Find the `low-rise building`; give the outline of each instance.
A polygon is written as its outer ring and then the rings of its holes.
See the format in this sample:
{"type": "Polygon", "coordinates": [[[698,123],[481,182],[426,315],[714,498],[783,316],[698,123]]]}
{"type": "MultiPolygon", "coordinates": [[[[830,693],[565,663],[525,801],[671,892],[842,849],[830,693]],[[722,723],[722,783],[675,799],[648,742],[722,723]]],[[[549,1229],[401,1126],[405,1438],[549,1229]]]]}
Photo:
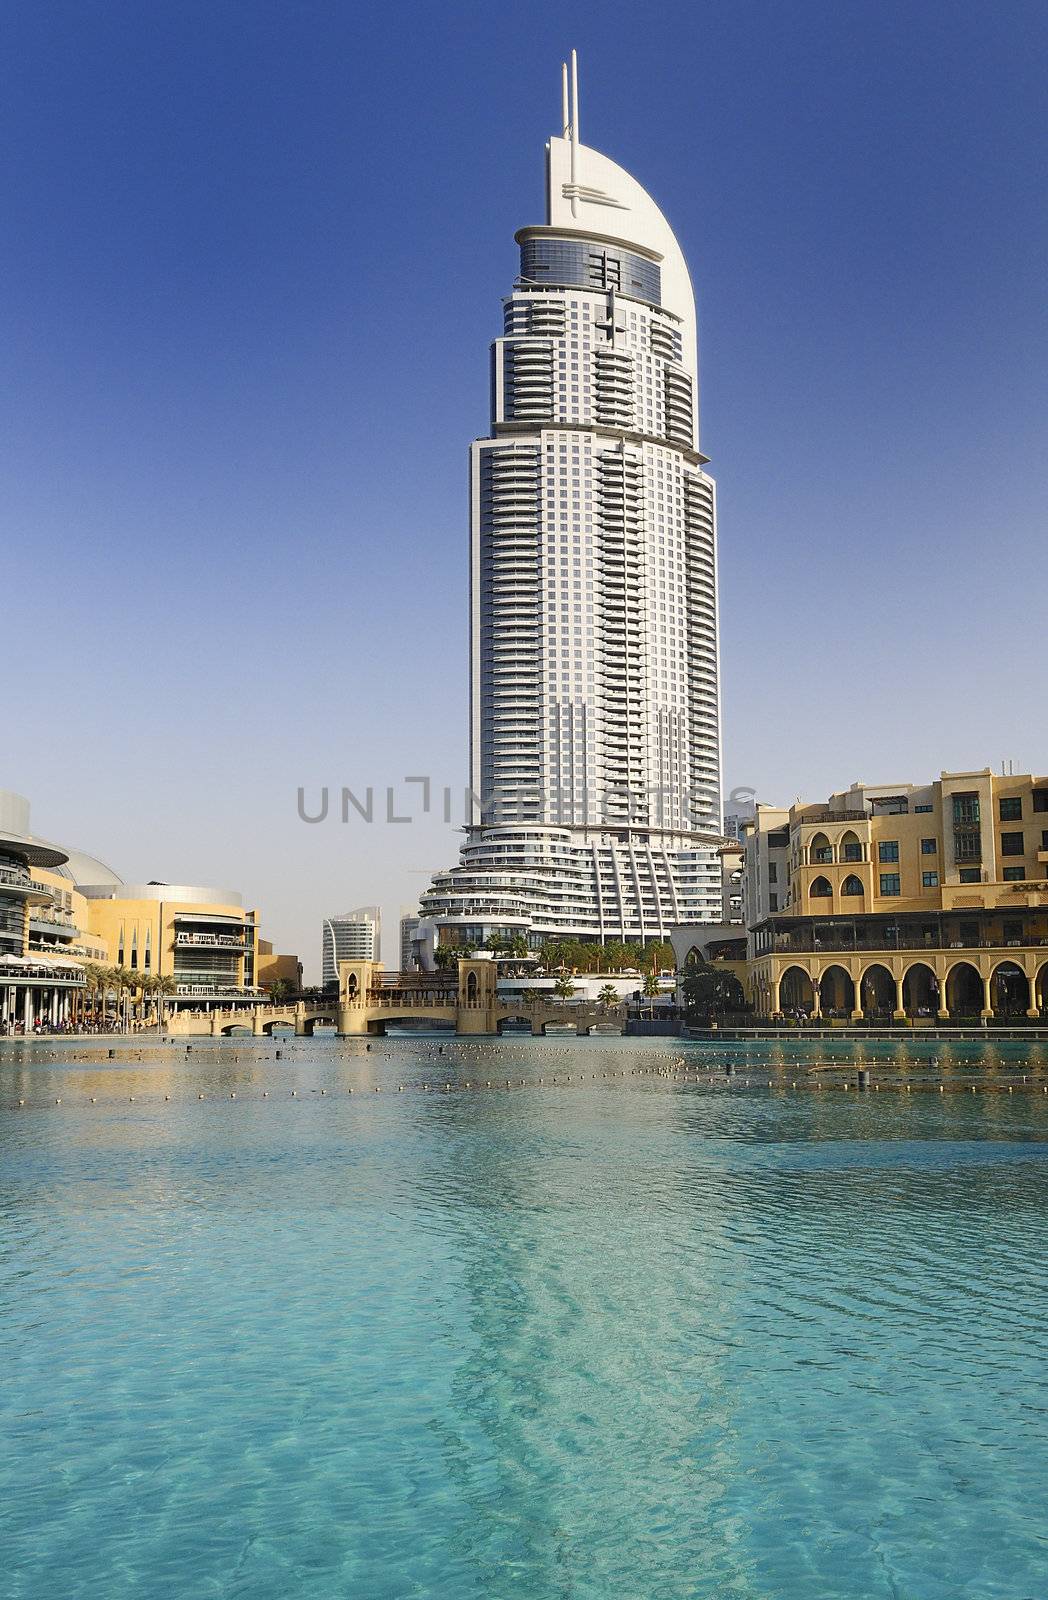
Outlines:
{"type": "Polygon", "coordinates": [[[129,886],[102,861],[31,835],[28,800],[0,790],[0,1028],[8,1033],[72,1026],[82,1019],[91,966],[124,969],[134,990],[133,974],[170,980],[163,1004],[169,1010],[253,1005],[262,997],[262,974],[294,975],[297,989],[301,970],[296,958],[276,955],[259,937],[259,917],[234,890],[154,882],[129,886]]]}
{"type": "Polygon", "coordinates": [[[820,805],[795,805],[786,812],[760,806],[746,838],[744,896],[747,912],[750,997],[759,1016],[793,1014],[853,1020],[939,1021],[1041,1016],[1048,1001],[1048,778],[1012,774],[998,776],[989,770],[946,773],[930,785],[853,785],[820,805]]]}
{"type": "Polygon", "coordinates": [[[261,993],[257,980],[258,948],[258,913],[243,907],[240,894],[231,889],[152,882],[145,884],[82,884],[79,891],[88,899],[91,928],[106,942],[113,965],[130,971],[171,978],[174,991],[166,1002],[169,1009],[205,1007],[219,1001],[225,1004],[255,1004],[261,993]]]}
{"type": "Polygon", "coordinates": [[[258,943],[257,970],[257,982],[260,989],[267,990],[275,983],[280,983],[290,986],[290,990],[297,994],[301,990],[303,969],[301,961],[294,955],[276,953],[270,941],[259,938],[258,943]]]}
{"type": "Polygon", "coordinates": [[[106,945],[90,931],[87,902],[64,874],[70,855],[58,847],[30,835],[28,802],[21,796],[0,790],[0,1033],[25,1032],[69,1026],[73,1022],[77,1002],[85,987],[85,967],[88,962],[106,959],[106,945]]]}

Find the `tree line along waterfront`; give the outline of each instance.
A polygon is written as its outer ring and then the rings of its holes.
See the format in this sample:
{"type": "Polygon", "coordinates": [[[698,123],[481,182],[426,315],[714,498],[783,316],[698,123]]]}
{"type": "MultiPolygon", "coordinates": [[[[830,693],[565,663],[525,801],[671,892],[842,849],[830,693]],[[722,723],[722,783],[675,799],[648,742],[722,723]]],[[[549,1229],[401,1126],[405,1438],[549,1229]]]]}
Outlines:
{"type": "MultiPolygon", "coordinates": [[[[495,959],[535,963],[533,970],[582,976],[630,972],[672,975],[677,967],[673,945],[667,940],[653,939],[643,942],[560,940],[546,941],[534,949],[522,934],[493,938],[486,949],[495,959]]],[[[475,945],[440,945],[434,956],[439,967],[448,967],[477,953],[475,945]]]]}

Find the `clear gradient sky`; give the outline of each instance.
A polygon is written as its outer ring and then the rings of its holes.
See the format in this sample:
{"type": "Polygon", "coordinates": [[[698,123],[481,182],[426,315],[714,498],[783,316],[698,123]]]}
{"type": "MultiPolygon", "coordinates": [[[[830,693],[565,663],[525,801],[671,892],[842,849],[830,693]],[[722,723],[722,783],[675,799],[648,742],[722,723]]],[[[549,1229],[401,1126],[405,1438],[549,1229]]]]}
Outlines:
{"type": "Polygon", "coordinates": [[[376,900],[390,920],[458,846],[438,815],[409,824],[299,823],[296,790],[386,788],[411,772],[462,789],[467,773],[466,445],[487,430],[487,348],[516,269],[515,228],[543,219],[543,146],[559,119],[559,62],[573,44],[580,50],[582,137],[632,171],[664,208],[692,264],[700,317],[702,443],[719,484],[725,780],[775,802],[820,798],[853,780],[926,780],[943,768],[989,765],[1048,771],[1045,685],[1048,164],[1044,92],[1048,11],[1042,0],[688,4],[367,5],[260,0],[5,0],[0,196],[5,230],[0,291],[4,756],[0,784],[31,796],[35,830],[100,854],[127,878],[233,884],[263,910],[264,932],[318,975],[321,916],[376,900]]]}

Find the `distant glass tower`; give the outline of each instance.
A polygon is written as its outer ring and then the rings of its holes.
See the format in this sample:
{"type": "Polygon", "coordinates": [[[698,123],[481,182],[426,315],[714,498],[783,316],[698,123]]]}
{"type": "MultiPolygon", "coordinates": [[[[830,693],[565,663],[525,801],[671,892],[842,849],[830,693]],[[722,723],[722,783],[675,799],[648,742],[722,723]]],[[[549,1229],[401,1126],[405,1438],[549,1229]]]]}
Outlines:
{"type": "Polygon", "coordinates": [[[485,945],[496,933],[611,940],[659,937],[671,924],[720,920],[720,737],[715,487],[698,446],[696,316],[688,267],[671,229],[651,198],[621,167],[580,142],[575,54],[563,73],[563,133],[547,145],[547,224],[519,230],[520,275],[504,304],[504,331],[491,348],[491,436],[474,442],[471,453],[471,777],[475,808],[459,865],[437,876],[421,902],[441,941],[485,945]]]}
{"type": "Polygon", "coordinates": [[[343,960],[380,961],[381,913],[378,906],[366,906],[325,919],[323,924],[322,947],[322,983],[326,988],[338,982],[338,963],[343,960]]]}

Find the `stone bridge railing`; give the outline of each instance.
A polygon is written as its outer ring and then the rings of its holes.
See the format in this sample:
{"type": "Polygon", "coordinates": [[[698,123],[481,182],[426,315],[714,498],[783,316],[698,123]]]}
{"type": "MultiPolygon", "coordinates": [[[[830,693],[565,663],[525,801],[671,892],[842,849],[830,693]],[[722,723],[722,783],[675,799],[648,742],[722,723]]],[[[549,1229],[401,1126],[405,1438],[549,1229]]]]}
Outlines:
{"type": "Polygon", "coordinates": [[[491,1035],[499,1032],[514,1020],[528,1025],[533,1035],[541,1035],[550,1027],[573,1026],[578,1034],[587,1034],[597,1027],[625,1029],[626,1005],[606,1006],[597,1002],[543,998],[527,1001],[498,994],[494,962],[479,960],[460,961],[457,982],[439,981],[380,985],[372,963],[341,963],[339,995],[326,1000],[172,1012],[166,1029],[170,1036],[205,1035],[220,1036],[249,1026],[256,1037],[269,1034],[277,1027],[292,1027],[298,1037],[311,1036],[317,1023],[333,1025],[344,1036],[384,1033],[387,1026],[400,1022],[451,1023],[459,1035],[491,1035]]]}

